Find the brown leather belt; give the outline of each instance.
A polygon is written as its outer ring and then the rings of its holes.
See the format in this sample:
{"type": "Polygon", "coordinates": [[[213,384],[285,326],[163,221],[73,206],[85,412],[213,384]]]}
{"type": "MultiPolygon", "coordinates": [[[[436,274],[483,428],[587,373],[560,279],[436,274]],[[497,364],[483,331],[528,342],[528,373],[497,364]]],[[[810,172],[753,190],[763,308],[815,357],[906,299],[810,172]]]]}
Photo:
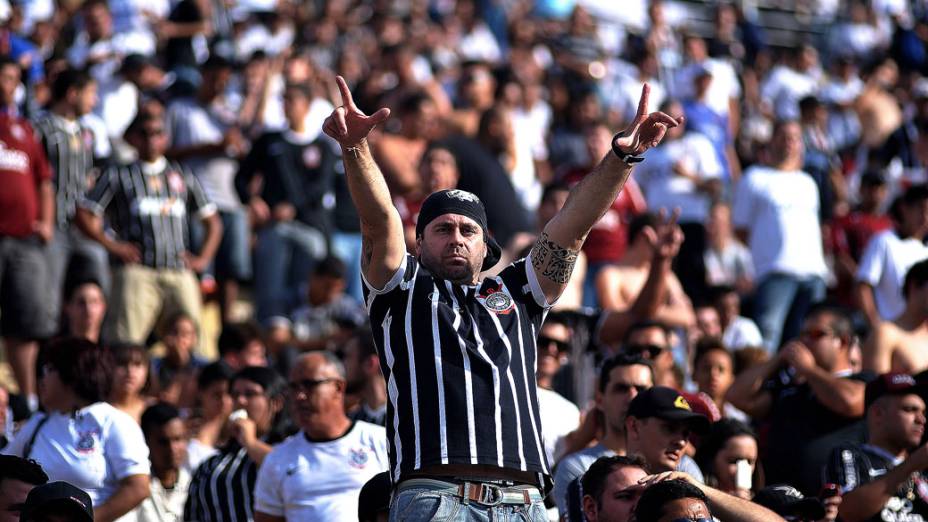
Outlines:
{"type": "Polygon", "coordinates": [[[450,493],[461,499],[464,504],[472,502],[488,506],[494,506],[502,504],[514,505],[530,505],[534,502],[539,502],[544,500],[538,488],[528,485],[504,486],[488,483],[465,481],[461,483],[455,483],[426,478],[413,478],[401,482],[397,487],[397,492],[412,488],[425,488],[434,490],[439,493],[450,493]]]}

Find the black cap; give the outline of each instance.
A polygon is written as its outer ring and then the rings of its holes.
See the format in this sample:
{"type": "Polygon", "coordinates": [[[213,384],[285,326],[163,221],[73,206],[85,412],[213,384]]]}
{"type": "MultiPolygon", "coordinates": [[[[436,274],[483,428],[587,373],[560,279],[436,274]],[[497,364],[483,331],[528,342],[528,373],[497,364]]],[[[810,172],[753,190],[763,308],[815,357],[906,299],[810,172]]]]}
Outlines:
{"type": "Polygon", "coordinates": [[[772,485],[764,488],[757,492],[752,501],[771,510],[781,516],[799,517],[809,520],[819,520],[825,517],[825,507],[819,499],[810,497],[806,498],[796,489],[788,485],[772,485]]]}
{"type": "Polygon", "coordinates": [[[481,200],[473,193],[457,189],[436,191],[428,196],[421,207],[416,226],[416,237],[421,236],[429,223],[440,216],[447,214],[458,214],[474,220],[480,225],[487,245],[487,255],[480,270],[487,270],[493,267],[499,261],[501,254],[501,247],[488,233],[487,221],[485,208],[481,200]]]}
{"type": "Polygon", "coordinates": [[[705,416],[694,412],[690,405],[682,394],[672,388],[661,386],[654,386],[638,394],[630,403],[627,415],[638,419],[651,418],[657,418],[670,421],[684,421],[690,423],[693,429],[700,433],[706,432],[710,426],[710,420],[705,416]]]}
{"type": "Polygon", "coordinates": [[[886,395],[896,395],[917,394],[921,395],[924,391],[922,387],[917,383],[915,378],[908,374],[889,372],[881,375],[867,384],[865,391],[865,407],[867,408],[880,398],[886,395]]]}
{"type": "Polygon", "coordinates": [[[364,484],[360,491],[358,499],[358,518],[360,522],[372,521],[377,519],[378,514],[382,512],[386,513],[389,512],[392,487],[392,484],[389,472],[381,472],[374,476],[364,484]]]}
{"type": "Polygon", "coordinates": [[[51,510],[67,512],[71,520],[79,522],[93,522],[94,518],[91,498],[86,492],[66,482],[58,481],[38,486],[32,489],[28,495],[22,509],[20,518],[21,522],[29,522],[34,520],[39,516],[51,510]]]}

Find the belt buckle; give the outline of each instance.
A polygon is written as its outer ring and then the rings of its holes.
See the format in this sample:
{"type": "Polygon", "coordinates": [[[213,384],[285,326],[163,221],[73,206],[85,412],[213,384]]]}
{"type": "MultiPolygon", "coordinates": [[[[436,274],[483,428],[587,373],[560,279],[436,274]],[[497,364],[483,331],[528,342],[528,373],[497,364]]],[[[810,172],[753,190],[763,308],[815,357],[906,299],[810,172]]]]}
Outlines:
{"type": "Polygon", "coordinates": [[[481,484],[481,496],[480,503],[490,506],[495,506],[501,504],[503,500],[503,495],[502,488],[489,484],[481,484]]]}

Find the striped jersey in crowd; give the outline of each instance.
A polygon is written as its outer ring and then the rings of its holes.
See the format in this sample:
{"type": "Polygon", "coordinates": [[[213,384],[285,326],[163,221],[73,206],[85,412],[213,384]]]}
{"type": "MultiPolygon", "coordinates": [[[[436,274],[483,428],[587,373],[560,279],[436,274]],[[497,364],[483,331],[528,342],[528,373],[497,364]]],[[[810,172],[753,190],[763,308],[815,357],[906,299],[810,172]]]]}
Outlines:
{"type": "Polygon", "coordinates": [[[254,490],[257,478],[258,465],[247,455],[247,450],[236,443],[232,442],[219,453],[205,460],[195,471],[189,487],[183,520],[190,522],[239,522],[252,521],[254,517],[254,490]]]}
{"type": "Polygon", "coordinates": [[[184,267],[182,255],[188,248],[189,221],[191,217],[202,218],[216,212],[216,207],[207,198],[197,179],[180,164],[162,158],[154,163],[136,162],[127,166],[111,167],[102,174],[81,205],[97,215],[106,215],[119,240],[133,243],[140,248],[143,265],[153,268],[180,269],[184,267]]]}
{"type": "Polygon", "coordinates": [[[33,122],[33,127],[43,147],[52,170],[56,194],[56,217],[59,228],[66,229],[75,213],[77,206],[89,187],[89,178],[93,172],[93,160],[94,140],[92,131],[75,120],[68,120],[51,112],[46,112],[39,115],[33,122]]]}
{"type": "Polygon", "coordinates": [[[427,466],[446,464],[490,465],[537,473],[541,485],[550,474],[543,446],[536,390],[536,335],[549,308],[533,271],[524,258],[508,266],[496,277],[484,279],[478,286],[459,285],[434,277],[413,256],[407,256],[399,270],[380,292],[366,285],[365,297],[388,391],[387,425],[392,477],[395,483],[405,474],[427,466]]]}

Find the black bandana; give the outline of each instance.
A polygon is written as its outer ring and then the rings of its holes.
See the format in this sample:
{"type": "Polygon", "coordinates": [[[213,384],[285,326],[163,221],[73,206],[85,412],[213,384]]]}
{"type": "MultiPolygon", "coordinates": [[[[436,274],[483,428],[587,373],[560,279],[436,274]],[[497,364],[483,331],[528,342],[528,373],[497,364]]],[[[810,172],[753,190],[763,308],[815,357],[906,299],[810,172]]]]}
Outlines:
{"type": "Polygon", "coordinates": [[[488,233],[485,208],[477,196],[469,192],[462,190],[453,189],[435,192],[428,196],[421,206],[416,226],[416,237],[422,236],[427,225],[432,221],[440,216],[447,214],[455,214],[464,216],[472,219],[480,225],[487,245],[487,255],[480,270],[487,270],[495,265],[499,261],[501,254],[501,248],[495,240],[488,233]]]}

